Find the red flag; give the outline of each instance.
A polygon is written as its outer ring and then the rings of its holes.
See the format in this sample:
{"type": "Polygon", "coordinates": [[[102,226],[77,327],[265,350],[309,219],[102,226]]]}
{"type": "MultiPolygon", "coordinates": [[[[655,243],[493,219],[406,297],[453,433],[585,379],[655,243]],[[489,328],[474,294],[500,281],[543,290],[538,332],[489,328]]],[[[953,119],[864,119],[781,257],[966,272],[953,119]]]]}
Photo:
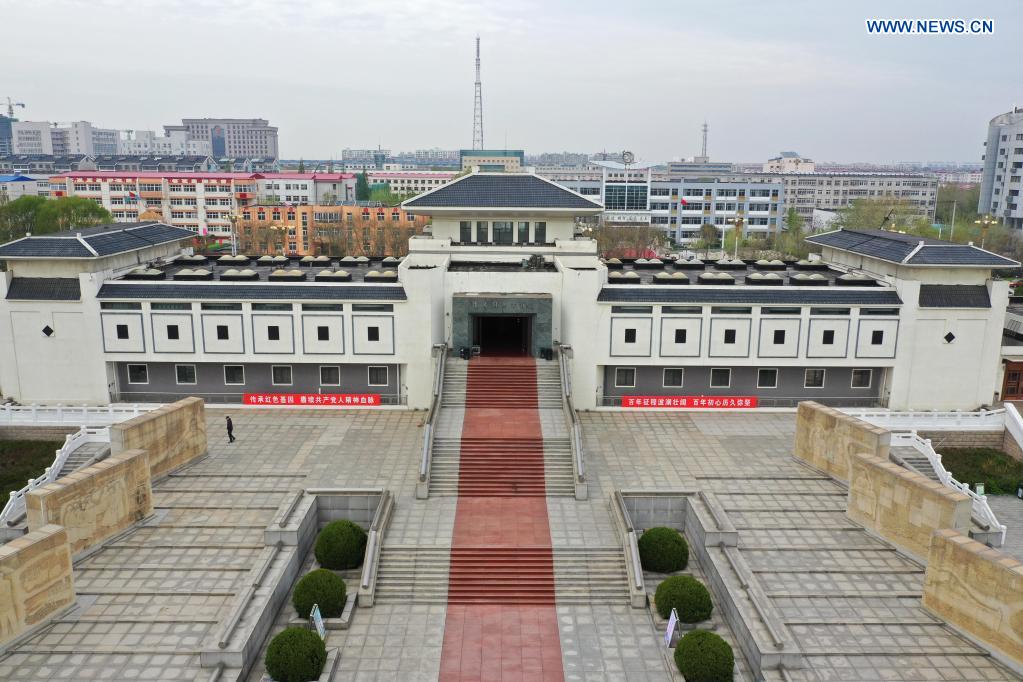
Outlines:
{"type": "Polygon", "coordinates": [[[685,206],[689,204],[688,203],[684,198],[680,198],[680,201],[681,205],[685,206]]]}

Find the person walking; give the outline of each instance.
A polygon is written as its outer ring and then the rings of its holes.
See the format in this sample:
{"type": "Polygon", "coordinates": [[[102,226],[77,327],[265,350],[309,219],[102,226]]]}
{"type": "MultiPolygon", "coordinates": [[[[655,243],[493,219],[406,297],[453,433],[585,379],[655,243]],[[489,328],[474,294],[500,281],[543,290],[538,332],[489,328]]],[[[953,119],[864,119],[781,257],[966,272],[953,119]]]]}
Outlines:
{"type": "Polygon", "coordinates": [[[230,416],[226,416],[226,426],[227,434],[229,439],[229,443],[232,443],[236,440],[233,434],[233,423],[230,416]]]}

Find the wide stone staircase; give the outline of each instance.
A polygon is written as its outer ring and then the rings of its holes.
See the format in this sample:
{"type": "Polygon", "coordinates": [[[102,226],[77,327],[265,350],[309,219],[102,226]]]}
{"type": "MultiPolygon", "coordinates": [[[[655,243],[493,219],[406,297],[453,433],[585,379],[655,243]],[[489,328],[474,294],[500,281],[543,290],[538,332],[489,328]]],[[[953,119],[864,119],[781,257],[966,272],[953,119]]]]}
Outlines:
{"type": "Polygon", "coordinates": [[[83,466],[88,462],[98,457],[109,455],[111,446],[109,442],[106,443],[97,442],[93,443],[85,443],[72,452],[67,458],[58,476],[59,479],[77,470],[83,466]]]}
{"type": "Polygon", "coordinates": [[[484,496],[524,495],[537,496],[574,496],[572,453],[568,438],[522,439],[468,439],[438,438],[434,440],[430,482],[430,495],[447,496],[461,495],[484,496]],[[542,464],[542,470],[537,466],[520,467],[508,465],[515,462],[519,463],[542,464]]]}
{"type": "Polygon", "coordinates": [[[927,457],[912,447],[899,446],[891,448],[891,454],[895,456],[911,469],[936,482],[940,481],[933,467],[927,457]]]}
{"type": "Polygon", "coordinates": [[[466,387],[469,363],[458,359],[449,359],[446,363],[441,407],[490,408],[520,408],[561,409],[561,386],[559,369],[557,362],[537,360],[535,367],[524,365],[481,365],[474,368],[474,380],[486,383],[488,387],[486,394],[475,393],[467,395],[466,387]]]}
{"type": "Polygon", "coordinates": [[[383,603],[530,604],[551,603],[556,598],[557,603],[575,603],[628,604],[628,581],[622,549],[615,547],[578,549],[522,546],[512,547],[422,547],[397,545],[383,547],[377,581],[376,600],[383,603]],[[449,591],[449,577],[457,585],[449,591]]]}

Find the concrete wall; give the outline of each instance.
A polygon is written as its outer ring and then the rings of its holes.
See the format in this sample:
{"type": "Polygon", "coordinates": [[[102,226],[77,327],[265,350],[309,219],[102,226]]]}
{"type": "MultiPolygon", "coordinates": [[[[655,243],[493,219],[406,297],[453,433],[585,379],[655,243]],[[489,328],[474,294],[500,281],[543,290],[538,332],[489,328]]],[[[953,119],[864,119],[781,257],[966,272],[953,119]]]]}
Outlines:
{"type": "Polygon", "coordinates": [[[886,461],[889,455],[890,443],[890,433],[884,429],[811,401],[800,402],[798,407],[794,455],[812,466],[843,482],[849,481],[849,457],[854,453],[866,453],[886,461]]]}
{"type": "Polygon", "coordinates": [[[1023,562],[973,540],[951,528],[935,531],[931,542],[922,601],[924,607],[953,626],[992,649],[995,655],[1019,670],[1023,667],[1023,562]]]}
{"type": "Polygon", "coordinates": [[[110,427],[111,454],[140,449],[147,450],[151,477],[155,479],[207,453],[207,439],[204,403],[200,398],[189,397],[110,427]]]}
{"type": "Polygon", "coordinates": [[[1003,449],[1004,431],[1003,429],[988,431],[918,431],[919,437],[932,440],[932,446],[940,453],[942,448],[975,448],[984,447],[998,449],[1003,449]]]}
{"type": "Polygon", "coordinates": [[[924,561],[928,554],[932,534],[936,529],[951,528],[967,533],[970,526],[971,502],[968,496],[890,462],[868,454],[854,453],[849,456],[849,492],[847,506],[847,516],[914,557],[924,561]]]}
{"type": "Polygon", "coordinates": [[[153,513],[150,470],[147,452],[140,450],[130,450],[115,454],[104,460],[29,492],[26,498],[28,528],[35,531],[50,523],[65,526],[72,555],[86,550],[142,520],[153,513]]]}
{"type": "Polygon", "coordinates": [[[56,525],[43,525],[35,530],[0,547],[0,647],[44,622],[75,601],[71,554],[65,529],[56,525]]]}

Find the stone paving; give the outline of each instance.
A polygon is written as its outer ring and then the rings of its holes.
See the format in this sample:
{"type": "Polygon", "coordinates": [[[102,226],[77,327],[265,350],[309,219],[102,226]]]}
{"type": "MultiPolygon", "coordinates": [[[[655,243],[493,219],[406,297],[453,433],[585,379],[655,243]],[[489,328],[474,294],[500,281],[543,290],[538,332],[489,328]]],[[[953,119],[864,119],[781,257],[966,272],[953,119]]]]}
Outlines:
{"type": "MultiPolygon", "coordinates": [[[[212,636],[263,544],[262,528],[293,490],[308,486],[378,486],[390,489],[396,504],[386,543],[450,546],[456,498],[415,499],[424,413],[399,411],[239,410],[231,412],[238,442],[227,445],[222,410],[209,409],[210,457],[154,487],[157,514],[144,526],[126,534],[76,565],[80,607],[0,659],[0,680],[207,680],[210,671],[199,668],[197,652],[212,636]]],[[[581,414],[591,499],[548,498],[551,544],[566,547],[618,545],[606,507],[609,494],[616,488],[699,487],[716,493],[740,531],[740,549],[791,634],[809,654],[810,669],[787,671],[787,680],[997,680],[1018,679],[919,607],[922,568],[866,534],[839,514],[845,490],[790,458],[795,420],[793,414],[743,413],[594,412],[581,414]]],[[[435,680],[440,670],[446,604],[381,604],[357,611],[350,630],[329,632],[328,646],[342,648],[336,680],[435,680]]],[[[661,680],[673,677],[662,655],[660,636],[648,611],[621,605],[558,605],[557,614],[565,677],[570,680],[661,680]]],[[[1022,501],[1009,498],[995,511],[1015,528],[1023,529],[1022,501]]],[[[279,629],[293,614],[289,601],[276,618],[279,629]]],[[[553,414],[543,422],[544,433],[559,428],[553,414]]],[[[461,415],[453,415],[444,428],[457,432],[461,415]]],[[[264,672],[259,661],[247,678],[258,681],[264,672]]],[[[1023,537],[1010,534],[1010,551],[1018,551],[1023,537]]]]}
{"type": "Polygon", "coordinates": [[[1001,550],[1014,556],[1018,559],[1023,560],[1023,501],[1013,495],[988,495],[988,501],[998,521],[1007,527],[1005,542],[1001,550]]]}

